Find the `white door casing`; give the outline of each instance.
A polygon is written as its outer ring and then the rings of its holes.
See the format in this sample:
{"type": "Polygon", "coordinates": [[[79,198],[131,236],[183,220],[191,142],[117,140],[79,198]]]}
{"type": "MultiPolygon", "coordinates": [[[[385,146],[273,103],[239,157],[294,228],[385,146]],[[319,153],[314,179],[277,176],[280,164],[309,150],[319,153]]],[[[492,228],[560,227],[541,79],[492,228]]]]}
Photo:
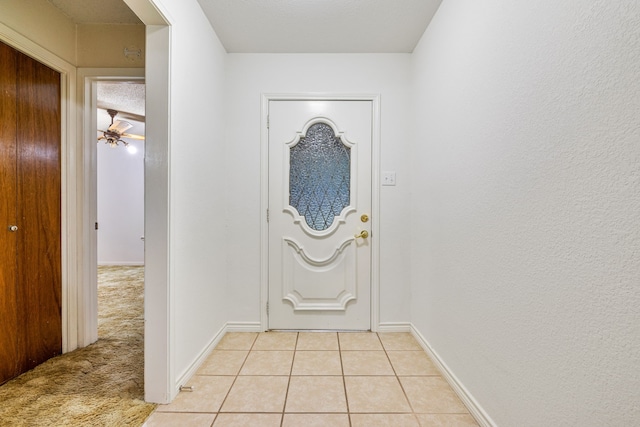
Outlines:
{"type": "Polygon", "coordinates": [[[271,100],[268,105],[268,168],[269,172],[268,223],[269,281],[268,298],[269,306],[268,329],[316,329],[371,330],[371,296],[372,226],[372,176],[373,100],[299,100],[271,100]],[[329,160],[317,158],[303,167],[302,175],[309,173],[314,177],[325,176],[318,187],[299,177],[301,169],[292,165],[291,160],[321,136],[333,144],[338,153],[329,160]],[[333,182],[343,190],[340,196],[326,185],[327,180],[333,182]],[[350,179],[334,166],[341,162],[350,179]],[[368,237],[356,237],[364,231],[370,233],[368,237]],[[314,168],[313,164],[322,164],[310,172],[304,168],[314,168]],[[362,215],[369,217],[364,222],[362,215]]]}

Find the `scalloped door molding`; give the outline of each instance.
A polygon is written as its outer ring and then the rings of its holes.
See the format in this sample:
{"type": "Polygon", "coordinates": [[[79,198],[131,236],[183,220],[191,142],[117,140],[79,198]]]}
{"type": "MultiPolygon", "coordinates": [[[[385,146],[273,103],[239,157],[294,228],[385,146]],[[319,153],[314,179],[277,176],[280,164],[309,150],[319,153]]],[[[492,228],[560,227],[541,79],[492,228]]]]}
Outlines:
{"type": "Polygon", "coordinates": [[[293,239],[284,236],[283,241],[283,299],[289,301],[292,305],[294,310],[319,311],[334,310],[345,311],[349,302],[357,298],[356,280],[357,278],[354,266],[355,248],[354,238],[347,239],[337,247],[332,255],[325,259],[314,259],[307,254],[304,248],[293,239]],[[315,278],[315,281],[303,280],[308,277],[315,278]],[[316,291],[320,287],[320,292],[316,291]]]}

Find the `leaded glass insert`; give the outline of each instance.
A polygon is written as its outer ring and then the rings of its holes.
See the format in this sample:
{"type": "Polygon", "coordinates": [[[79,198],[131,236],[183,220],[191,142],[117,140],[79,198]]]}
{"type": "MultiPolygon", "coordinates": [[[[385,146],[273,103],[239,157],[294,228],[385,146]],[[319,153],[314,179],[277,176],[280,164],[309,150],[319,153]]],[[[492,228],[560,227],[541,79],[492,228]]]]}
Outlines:
{"type": "Polygon", "coordinates": [[[290,188],[289,203],[303,217],[310,228],[317,231],[322,231],[328,229],[335,219],[350,202],[350,148],[343,144],[340,137],[336,136],[331,126],[324,123],[317,123],[310,126],[305,137],[300,138],[299,142],[290,149],[290,173],[289,182],[290,188]]]}

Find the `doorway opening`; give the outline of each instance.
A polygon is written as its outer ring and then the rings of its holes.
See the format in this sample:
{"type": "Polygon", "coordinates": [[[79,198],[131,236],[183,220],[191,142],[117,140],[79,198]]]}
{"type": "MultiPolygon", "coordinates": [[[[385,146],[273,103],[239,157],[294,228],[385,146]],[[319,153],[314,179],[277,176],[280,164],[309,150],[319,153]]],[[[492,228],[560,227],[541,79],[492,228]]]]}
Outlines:
{"type": "Polygon", "coordinates": [[[114,339],[118,335],[116,331],[126,329],[125,336],[132,340],[131,348],[143,346],[144,264],[144,215],[145,83],[140,80],[97,81],[96,90],[97,137],[96,156],[97,253],[98,339],[114,339]]]}

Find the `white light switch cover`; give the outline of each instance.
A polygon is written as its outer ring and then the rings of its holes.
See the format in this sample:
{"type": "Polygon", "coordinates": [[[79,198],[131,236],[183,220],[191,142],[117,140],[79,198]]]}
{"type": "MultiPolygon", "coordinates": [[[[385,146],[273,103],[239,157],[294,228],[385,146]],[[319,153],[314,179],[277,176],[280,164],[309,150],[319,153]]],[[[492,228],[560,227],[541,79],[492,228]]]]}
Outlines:
{"type": "Polygon", "coordinates": [[[394,172],[383,172],[382,175],[382,185],[385,186],[395,186],[396,184],[396,173],[394,172]]]}

